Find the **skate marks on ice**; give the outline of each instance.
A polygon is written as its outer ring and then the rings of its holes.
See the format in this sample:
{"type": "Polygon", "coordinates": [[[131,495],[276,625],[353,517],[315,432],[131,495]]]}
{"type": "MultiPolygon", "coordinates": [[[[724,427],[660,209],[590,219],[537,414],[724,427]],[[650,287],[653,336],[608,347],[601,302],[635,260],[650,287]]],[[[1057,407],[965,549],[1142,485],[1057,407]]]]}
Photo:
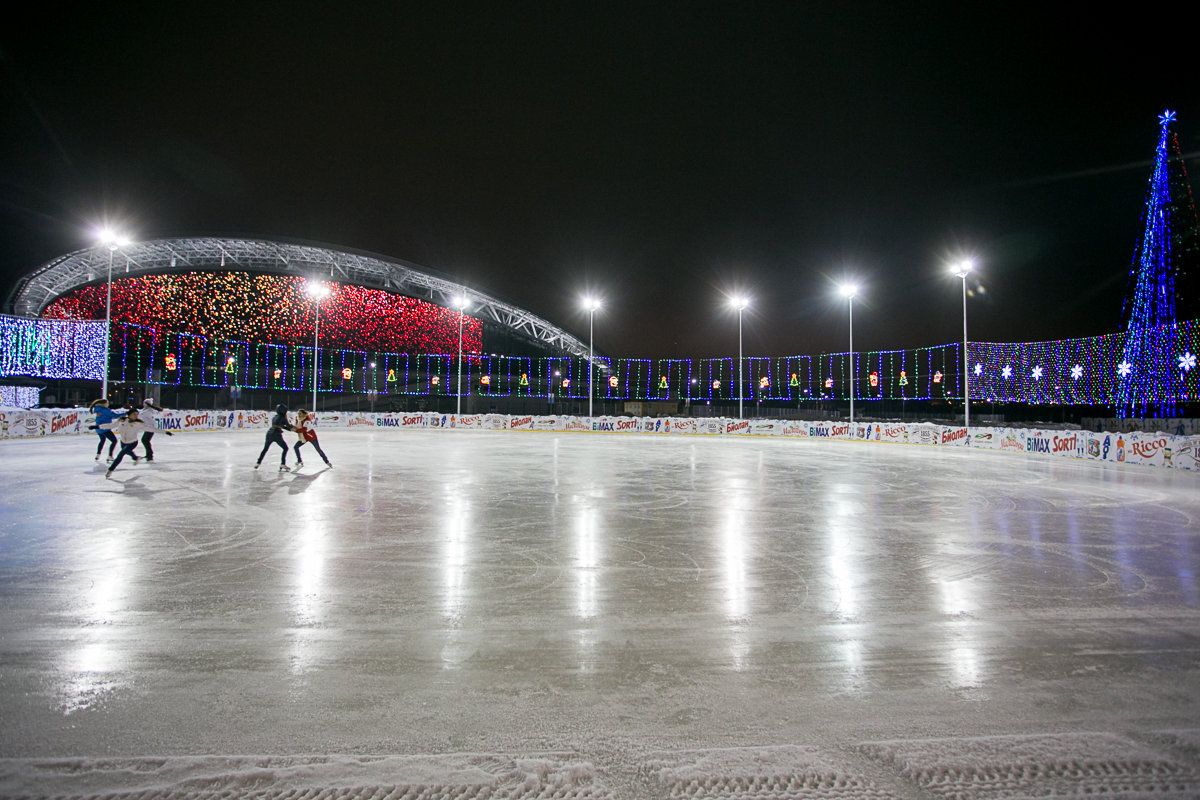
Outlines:
{"type": "Polygon", "coordinates": [[[680,800],[684,798],[723,800],[809,800],[899,800],[905,796],[879,784],[853,765],[846,764],[845,760],[810,747],[777,746],[756,748],[752,747],[656,753],[647,758],[639,768],[639,776],[649,796],[666,800],[680,800]]]}
{"type": "Polygon", "coordinates": [[[890,766],[932,796],[949,800],[1016,800],[1035,797],[1084,797],[1099,796],[1129,800],[1136,798],[1200,798],[1200,770],[1172,756],[1166,750],[1113,733],[1070,733],[945,739],[867,742],[859,746],[861,752],[890,766]]]}
{"type": "Polygon", "coordinates": [[[149,758],[81,758],[10,760],[0,759],[0,797],[33,800],[81,800],[127,798],[141,800],[215,800],[219,798],[252,798],[256,800],[519,800],[606,800],[613,795],[597,778],[593,765],[563,752],[522,756],[471,754],[415,756],[212,756],[149,758]]]}

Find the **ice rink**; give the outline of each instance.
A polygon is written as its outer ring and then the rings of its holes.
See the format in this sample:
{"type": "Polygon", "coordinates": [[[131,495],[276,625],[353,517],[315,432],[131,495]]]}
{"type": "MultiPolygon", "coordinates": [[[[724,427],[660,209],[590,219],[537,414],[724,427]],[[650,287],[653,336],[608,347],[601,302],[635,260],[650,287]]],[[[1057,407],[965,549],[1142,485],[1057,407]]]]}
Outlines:
{"type": "Polygon", "coordinates": [[[94,459],[95,436],[0,442],[0,757],[0,796],[43,790],[69,796],[114,787],[201,797],[196,786],[241,789],[248,774],[266,798],[307,785],[310,797],[1023,797],[1022,781],[1079,790],[1105,786],[1116,796],[1200,797],[1200,477],[1191,473],[987,452],[829,441],[465,431],[328,432],[320,438],[336,469],[326,470],[314,453],[300,472],[278,473],[275,453],[255,472],[260,432],[188,433],[155,438],[157,462],[122,466],[108,482],[94,459]]]}

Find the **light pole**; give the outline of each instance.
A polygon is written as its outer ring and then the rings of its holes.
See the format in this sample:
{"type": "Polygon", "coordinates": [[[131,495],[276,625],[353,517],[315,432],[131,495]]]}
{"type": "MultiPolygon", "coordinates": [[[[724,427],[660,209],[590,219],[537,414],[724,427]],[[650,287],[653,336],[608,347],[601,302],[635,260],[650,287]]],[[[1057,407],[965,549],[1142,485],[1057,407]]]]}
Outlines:
{"type": "Polygon", "coordinates": [[[453,302],[454,306],[459,312],[458,337],[458,356],[456,393],[457,397],[456,408],[456,417],[461,417],[462,383],[463,339],[464,310],[468,302],[464,295],[459,295],[454,298],[453,302]]]}
{"type": "Polygon", "coordinates": [[[594,314],[600,307],[600,302],[597,298],[588,297],[583,300],[584,308],[589,312],[589,344],[588,357],[589,375],[587,383],[589,392],[588,413],[589,420],[593,414],[593,400],[594,394],[593,385],[594,367],[593,354],[594,314]]]}
{"type": "Polygon", "coordinates": [[[967,324],[967,292],[966,279],[973,266],[973,261],[966,259],[951,267],[951,273],[962,279],[963,335],[963,362],[964,412],[964,427],[969,429],[969,360],[967,350],[968,339],[967,324]]]}
{"type": "Polygon", "coordinates": [[[104,350],[105,354],[104,363],[104,371],[102,379],[102,397],[107,399],[108,393],[109,356],[111,333],[112,274],[113,262],[113,254],[120,248],[128,245],[130,241],[126,236],[111,229],[105,228],[99,232],[98,237],[100,243],[109,249],[107,282],[106,319],[104,350]]]}
{"type": "MultiPolygon", "coordinates": [[[[858,290],[857,284],[849,283],[839,286],[840,293],[848,300],[849,318],[849,353],[851,377],[849,390],[850,408],[850,424],[853,429],[854,422],[854,399],[856,375],[853,340],[853,300],[858,290]]],[[[851,436],[853,439],[854,433],[851,429],[851,436]]]]}
{"type": "Polygon", "coordinates": [[[748,307],[749,301],[745,296],[737,296],[730,299],[730,303],[738,311],[738,367],[737,371],[738,379],[737,391],[738,397],[738,418],[743,419],[743,348],[742,317],[743,311],[748,307]]]}
{"type": "Polygon", "coordinates": [[[319,355],[318,347],[319,337],[319,317],[321,300],[330,294],[330,288],[317,280],[307,284],[306,291],[314,298],[315,304],[314,348],[313,369],[312,413],[316,414],[317,406],[318,371],[319,355]]]}

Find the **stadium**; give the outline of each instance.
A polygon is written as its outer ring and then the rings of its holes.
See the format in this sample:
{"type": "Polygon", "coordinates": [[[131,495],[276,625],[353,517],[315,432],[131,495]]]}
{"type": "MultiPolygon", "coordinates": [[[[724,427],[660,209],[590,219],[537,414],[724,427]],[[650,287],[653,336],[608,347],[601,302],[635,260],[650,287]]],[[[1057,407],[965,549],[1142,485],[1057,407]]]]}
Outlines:
{"type": "MultiPolygon", "coordinates": [[[[266,403],[291,392],[310,393],[314,340],[322,357],[318,390],[336,404],[336,395],[349,395],[352,405],[382,396],[436,398],[452,392],[449,362],[459,351],[459,326],[462,322],[461,353],[469,357],[468,372],[502,353],[528,376],[536,358],[588,356],[588,344],[526,309],[465,287],[432,270],[374,254],[316,244],[257,239],[208,237],[149,240],[112,248],[100,246],[66,254],[36,268],[20,280],[8,297],[7,310],[22,317],[55,320],[104,320],[110,264],[112,272],[112,347],[109,375],[118,392],[167,391],[169,401],[198,407],[266,403]],[[318,302],[305,289],[316,282],[330,291],[320,302],[318,331],[318,302]],[[458,296],[468,301],[464,313],[453,307],[458,296]]],[[[94,389],[62,384],[51,403],[85,402],[94,389]]]]}

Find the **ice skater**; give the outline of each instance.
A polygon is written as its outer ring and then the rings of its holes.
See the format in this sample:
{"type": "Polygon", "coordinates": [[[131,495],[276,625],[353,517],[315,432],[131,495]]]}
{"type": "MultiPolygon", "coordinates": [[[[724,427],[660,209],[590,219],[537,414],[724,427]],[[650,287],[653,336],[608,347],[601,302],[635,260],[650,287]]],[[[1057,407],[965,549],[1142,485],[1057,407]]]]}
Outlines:
{"type": "Polygon", "coordinates": [[[283,438],[282,431],[287,430],[296,430],[288,421],[287,414],[288,410],[286,405],[280,403],[276,408],[276,413],[266,434],[264,445],[254,468],[258,469],[272,444],[277,444],[282,450],[281,456],[280,471],[289,471],[286,462],[286,457],[288,453],[288,447],[283,438]]]}
{"type": "Polygon", "coordinates": [[[138,411],[135,409],[130,411],[124,416],[98,427],[113,432],[120,438],[121,448],[116,458],[108,468],[105,477],[110,478],[116,468],[127,454],[136,462],[140,459],[134,452],[140,441],[139,437],[146,429],[146,423],[139,419],[138,411]]]}
{"type": "Polygon", "coordinates": [[[311,443],[313,447],[322,458],[327,467],[332,468],[332,464],[320,446],[317,433],[314,428],[307,425],[310,420],[315,421],[315,416],[303,409],[297,411],[296,425],[294,429],[299,440],[294,444],[294,450],[297,466],[302,468],[303,464],[300,448],[306,443],[311,443]]]}
{"type": "Polygon", "coordinates": [[[108,462],[113,462],[113,454],[118,441],[116,435],[110,430],[101,427],[110,423],[115,420],[126,416],[110,408],[108,398],[101,398],[92,402],[89,406],[89,411],[93,412],[96,418],[94,428],[99,438],[96,454],[94,461],[99,461],[105,442],[109,442],[108,462]]]}
{"type": "MultiPolygon", "coordinates": [[[[156,418],[158,412],[163,412],[163,408],[156,406],[150,398],[144,398],[143,407],[139,412],[139,417],[145,424],[147,429],[142,435],[141,440],[145,453],[145,458],[148,463],[154,461],[154,453],[151,441],[156,432],[156,418]]],[[[173,435],[171,431],[163,431],[168,437],[173,435]]]]}

